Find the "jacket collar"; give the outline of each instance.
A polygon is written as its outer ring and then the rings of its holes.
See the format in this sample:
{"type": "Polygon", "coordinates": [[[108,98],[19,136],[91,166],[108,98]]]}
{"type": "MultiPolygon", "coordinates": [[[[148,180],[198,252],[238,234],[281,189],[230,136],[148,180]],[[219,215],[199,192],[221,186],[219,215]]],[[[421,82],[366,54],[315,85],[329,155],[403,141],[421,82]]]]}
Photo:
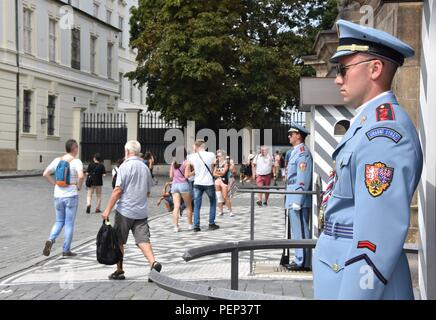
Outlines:
{"type": "Polygon", "coordinates": [[[384,93],[376,97],[363,105],[362,104],[363,108],[358,116],[347,131],[338,145],[332,155],[334,161],[339,151],[347,141],[351,139],[359,129],[363,126],[366,121],[374,122],[375,116],[375,109],[382,104],[387,103],[398,104],[397,100],[395,96],[391,90],[386,93],[384,93]]]}

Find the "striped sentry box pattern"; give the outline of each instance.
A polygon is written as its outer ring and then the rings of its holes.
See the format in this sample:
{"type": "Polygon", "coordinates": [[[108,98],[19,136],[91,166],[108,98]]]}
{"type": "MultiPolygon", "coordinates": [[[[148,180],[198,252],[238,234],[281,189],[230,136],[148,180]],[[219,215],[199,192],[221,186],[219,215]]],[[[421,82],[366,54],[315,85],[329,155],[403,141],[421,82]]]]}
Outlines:
{"type": "MultiPolygon", "coordinates": [[[[322,190],[326,190],[329,179],[329,175],[332,169],[332,155],[336,147],[343,137],[342,135],[335,135],[335,127],[339,121],[344,120],[350,121],[355,115],[355,110],[351,108],[343,106],[315,106],[311,108],[311,110],[313,116],[312,120],[313,148],[313,152],[314,170],[313,181],[316,181],[317,177],[320,176],[322,183],[322,190]]],[[[314,200],[313,221],[314,230],[318,230],[318,222],[315,209],[318,204],[314,200]]]]}

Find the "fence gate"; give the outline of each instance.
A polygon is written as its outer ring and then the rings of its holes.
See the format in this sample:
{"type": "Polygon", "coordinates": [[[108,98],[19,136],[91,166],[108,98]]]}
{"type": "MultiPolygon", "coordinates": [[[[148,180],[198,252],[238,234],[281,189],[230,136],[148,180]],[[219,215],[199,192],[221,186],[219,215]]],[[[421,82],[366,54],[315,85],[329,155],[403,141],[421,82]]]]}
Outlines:
{"type": "Polygon", "coordinates": [[[127,140],[127,132],[126,113],[82,113],[82,120],[81,159],[85,162],[90,162],[95,153],[100,153],[103,159],[109,159],[114,162],[124,156],[124,146],[127,140]]]}
{"type": "MultiPolygon", "coordinates": [[[[266,129],[271,129],[272,137],[272,146],[285,146],[290,148],[290,144],[288,136],[288,131],[292,122],[300,125],[305,126],[305,116],[303,112],[293,111],[294,112],[283,113],[281,117],[271,121],[265,121],[261,128],[252,128],[259,130],[259,136],[255,138],[254,144],[258,147],[267,143],[265,140],[266,129]]],[[[224,124],[217,120],[213,128],[205,126],[196,126],[196,138],[199,131],[203,129],[208,129],[213,131],[217,140],[215,144],[216,149],[220,148],[218,143],[222,143],[228,147],[226,151],[232,160],[233,159],[238,165],[244,161],[243,153],[243,142],[241,137],[238,137],[238,151],[237,155],[231,154],[230,143],[231,138],[227,136],[227,141],[219,141],[219,127],[225,128],[224,124]]],[[[250,153],[255,153],[257,150],[251,150],[250,153]]],[[[214,152],[217,150],[209,150],[208,151],[214,152]]]]}
{"type": "Polygon", "coordinates": [[[167,122],[161,117],[159,113],[148,111],[139,113],[138,120],[138,141],[141,143],[142,153],[150,152],[152,153],[157,164],[165,164],[164,154],[166,147],[172,143],[172,141],[164,141],[165,132],[170,129],[178,129],[183,130],[183,126],[178,124],[176,121],[167,122]]]}
{"type": "Polygon", "coordinates": [[[260,145],[264,145],[264,129],[272,129],[272,146],[290,146],[288,135],[288,131],[291,125],[291,121],[299,125],[305,126],[305,116],[303,112],[293,111],[295,112],[285,113],[283,114],[280,119],[274,122],[269,122],[265,123],[261,129],[260,140],[260,145]]]}

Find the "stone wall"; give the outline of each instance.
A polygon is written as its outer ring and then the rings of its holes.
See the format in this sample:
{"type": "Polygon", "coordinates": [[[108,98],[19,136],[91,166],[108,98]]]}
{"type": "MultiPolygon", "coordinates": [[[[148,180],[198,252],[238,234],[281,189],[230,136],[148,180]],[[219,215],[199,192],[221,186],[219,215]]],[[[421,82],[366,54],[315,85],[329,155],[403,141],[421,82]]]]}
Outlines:
{"type": "Polygon", "coordinates": [[[0,149],[0,171],[7,171],[16,170],[17,168],[17,157],[16,150],[12,149],[0,149]]]}

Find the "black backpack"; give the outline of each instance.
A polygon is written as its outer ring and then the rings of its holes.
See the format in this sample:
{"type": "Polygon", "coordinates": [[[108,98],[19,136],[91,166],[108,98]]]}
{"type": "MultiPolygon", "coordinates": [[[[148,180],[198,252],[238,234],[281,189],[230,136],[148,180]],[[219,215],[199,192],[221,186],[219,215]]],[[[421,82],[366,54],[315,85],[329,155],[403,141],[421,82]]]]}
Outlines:
{"type": "Polygon", "coordinates": [[[97,257],[97,261],[102,264],[109,265],[113,265],[119,262],[122,258],[122,254],[119,243],[117,233],[111,225],[109,220],[104,220],[102,225],[97,235],[97,247],[96,251],[97,257]]]}
{"type": "Polygon", "coordinates": [[[112,178],[112,187],[114,190],[116,183],[118,171],[118,169],[115,169],[115,173],[112,178]]]}

